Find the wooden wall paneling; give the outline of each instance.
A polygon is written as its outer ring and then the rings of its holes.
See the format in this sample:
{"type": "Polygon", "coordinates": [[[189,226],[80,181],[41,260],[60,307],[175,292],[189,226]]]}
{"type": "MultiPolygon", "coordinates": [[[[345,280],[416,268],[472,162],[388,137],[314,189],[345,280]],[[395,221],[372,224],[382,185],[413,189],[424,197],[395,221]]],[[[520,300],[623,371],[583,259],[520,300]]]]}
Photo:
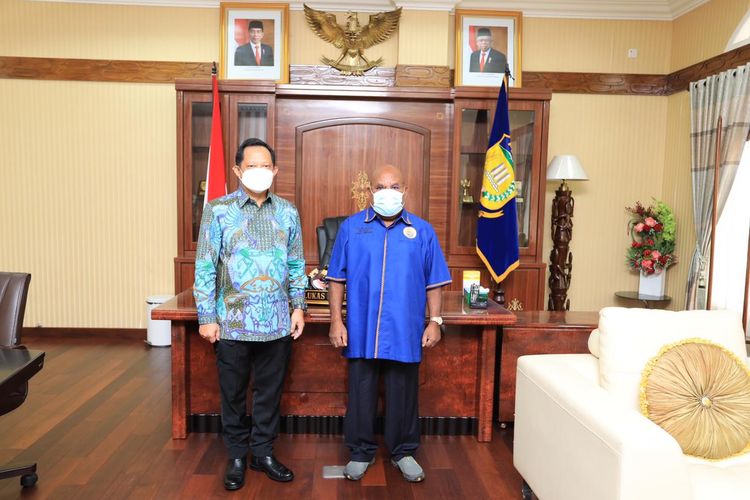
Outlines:
{"type": "Polygon", "coordinates": [[[624,95],[642,95],[659,96],[666,95],[666,75],[626,74],[596,73],[550,72],[537,72],[523,71],[523,84],[525,88],[544,89],[558,93],[595,94],[624,95]]]}
{"type": "Polygon", "coordinates": [[[12,78],[42,80],[92,81],[143,83],[171,83],[180,78],[210,78],[212,62],[185,62],[83,59],[26,57],[0,56],[0,78],[12,78]]]}
{"type": "Polygon", "coordinates": [[[395,86],[400,87],[422,86],[427,87],[439,87],[448,88],[453,86],[453,72],[449,67],[445,66],[409,65],[397,65],[395,71],[395,86]]]}
{"type": "Polygon", "coordinates": [[[674,72],[666,76],[666,95],[670,95],[682,91],[687,91],[690,82],[694,82],[730,69],[732,69],[750,62],[750,45],[744,45],[733,50],[713,57],[706,60],[674,72]]]}
{"type": "Polygon", "coordinates": [[[326,217],[351,214],[359,210],[351,196],[351,187],[358,173],[364,170],[371,180],[374,167],[384,164],[394,164],[402,169],[409,189],[405,201],[407,209],[420,217],[425,217],[428,212],[428,198],[422,190],[429,175],[430,131],[416,125],[380,118],[355,117],[319,121],[298,127],[296,133],[296,196],[300,212],[303,216],[303,239],[307,262],[317,262],[316,227],[326,217]]]}
{"type": "MultiPolygon", "coordinates": [[[[350,95],[342,89],[335,98],[322,99],[314,98],[302,99],[297,96],[295,89],[293,94],[277,94],[277,146],[279,173],[276,180],[276,194],[295,201],[299,208],[302,204],[326,206],[334,203],[343,205],[330,207],[338,211],[342,210],[351,198],[351,180],[335,177],[328,182],[341,191],[335,196],[330,196],[331,187],[306,171],[298,186],[296,180],[302,165],[309,162],[307,151],[316,132],[324,132],[321,123],[327,120],[345,120],[345,122],[330,122],[338,127],[348,122],[345,128],[366,126],[364,130],[377,131],[378,127],[384,131],[388,129],[383,123],[397,124],[396,129],[403,130],[414,136],[429,137],[429,147],[424,143],[424,156],[413,156],[414,160],[407,160],[424,167],[425,157],[428,162],[421,182],[411,181],[407,203],[427,203],[423,210],[415,210],[432,223],[442,244],[446,243],[447,191],[450,163],[451,105],[447,102],[408,102],[385,100],[362,100],[359,91],[350,95]],[[328,200],[315,200],[326,195],[328,200]]],[[[364,170],[369,173],[376,165],[347,165],[351,158],[341,156],[343,151],[356,151],[362,145],[337,143],[339,149],[331,149],[328,143],[321,143],[322,136],[317,136],[313,142],[325,159],[316,169],[322,169],[327,161],[353,172],[364,170]]],[[[315,228],[325,216],[341,214],[327,214],[316,208],[320,216],[308,210],[300,208],[307,259],[311,265],[317,263],[315,228]]],[[[387,143],[372,152],[374,160],[388,161],[404,168],[404,149],[387,143]]],[[[348,132],[340,127],[339,133],[348,134],[357,131],[348,132]]],[[[393,92],[398,96],[403,96],[403,92],[393,92]]],[[[366,157],[359,154],[360,162],[366,157]]],[[[412,210],[414,205],[406,205],[412,210]]],[[[449,95],[442,92],[439,96],[449,95]]]]}
{"type": "MultiPolygon", "coordinates": [[[[689,83],[750,62],[750,46],[743,46],[666,75],[602,73],[548,72],[523,71],[523,90],[544,90],[562,93],[640,95],[663,96],[687,90],[689,83]]],[[[185,62],[49,58],[0,56],[0,78],[47,80],[124,82],[141,83],[169,83],[187,79],[209,78],[211,71],[211,62],[185,62]]],[[[365,77],[343,77],[328,66],[318,65],[291,65],[290,70],[290,81],[297,85],[322,86],[326,85],[347,86],[378,86],[382,87],[435,85],[446,88],[445,80],[452,81],[452,74],[446,76],[444,67],[428,66],[406,66],[399,80],[399,68],[375,68],[365,77]]],[[[248,81],[236,80],[231,86],[238,88],[248,81]]],[[[265,82],[267,86],[273,87],[273,82],[265,82]]]]}

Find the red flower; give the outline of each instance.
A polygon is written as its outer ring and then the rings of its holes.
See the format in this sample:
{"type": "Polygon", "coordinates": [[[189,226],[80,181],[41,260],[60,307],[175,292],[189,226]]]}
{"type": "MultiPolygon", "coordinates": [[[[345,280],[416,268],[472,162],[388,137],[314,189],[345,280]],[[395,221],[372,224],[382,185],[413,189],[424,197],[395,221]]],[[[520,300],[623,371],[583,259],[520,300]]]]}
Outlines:
{"type": "Polygon", "coordinates": [[[644,223],[639,223],[634,226],[635,231],[639,233],[644,231],[645,227],[644,223]]]}
{"type": "Polygon", "coordinates": [[[646,242],[647,245],[652,246],[654,245],[654,240],[652,239],[648,239],[646,242]]]}
{"type": "MultiPolygon", "coordinates": [[[[644,249],[643,255],[646,256],[650,256],[651,254],[651,250],[647,249],[645,251],[644,249]]],[[[655,258],[659,258],[657,257],[655,256],[655,258]]]]}
{"type": "Polygon", "coordinates": [[[652,270],[653,273],[653,266],[654,264],[652,260],[645,260],[641,263],[644,270],[652,270]]]}
{"type": "Polygon", "coordinates": [[[662,231],[663,227],[664,226],[660,223],[658,223],[653,227],[654,231],[658,232],[662,231]]]}
{"type": "Polygon", "coordinates": [[[644,221],[644,222],[647,226],[652,228],[657,225],[657,221],[653,218],[651,217],[647,217],[644,221]]]}

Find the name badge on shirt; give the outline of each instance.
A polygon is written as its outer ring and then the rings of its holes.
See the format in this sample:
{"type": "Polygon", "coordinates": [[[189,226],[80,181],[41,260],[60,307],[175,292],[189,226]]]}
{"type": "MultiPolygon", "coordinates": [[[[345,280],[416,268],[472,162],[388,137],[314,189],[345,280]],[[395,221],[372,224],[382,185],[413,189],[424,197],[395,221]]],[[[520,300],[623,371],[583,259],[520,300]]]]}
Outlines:
{"type": "Polygon", "coordinates": [[[403,230],[404,237],[405,236],[410,239],[414,239],[416,237],[417,233],[416,229],[412,227],[405,227],[403,230]]]}

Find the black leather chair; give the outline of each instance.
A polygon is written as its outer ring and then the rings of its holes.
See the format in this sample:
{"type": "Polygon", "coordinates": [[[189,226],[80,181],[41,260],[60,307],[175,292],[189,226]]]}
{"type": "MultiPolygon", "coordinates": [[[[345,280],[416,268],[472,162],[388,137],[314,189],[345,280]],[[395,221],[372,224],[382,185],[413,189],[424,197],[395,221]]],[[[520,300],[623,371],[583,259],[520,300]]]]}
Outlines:
{"type": "MultiPolygon", "coordinates": [[[[19,347],[31,274],[17,273],[0,272],[0,349],[11,349],[19,347]]],[[[28,381],[6,392],[0,400],[0,416],[18,408],[25,401],[28,391],[28,381]]],[[[35,462],[34,464],[7,468],[0,468],[0,479],[17,476],[21,476],[21,484],[25,487],[34,485],[38,479],[36,472],[37,466],[35,462]]]]}
{"type": "Polygon", "coordinates": [[[317,227],[316,229],[318,241],[319,259],[319,269],[326,269],[329,264],[333,247],[339,227],[347,217],[345,216],[340,216],[336,217],[324,218],[322,225],[317,227]]]}

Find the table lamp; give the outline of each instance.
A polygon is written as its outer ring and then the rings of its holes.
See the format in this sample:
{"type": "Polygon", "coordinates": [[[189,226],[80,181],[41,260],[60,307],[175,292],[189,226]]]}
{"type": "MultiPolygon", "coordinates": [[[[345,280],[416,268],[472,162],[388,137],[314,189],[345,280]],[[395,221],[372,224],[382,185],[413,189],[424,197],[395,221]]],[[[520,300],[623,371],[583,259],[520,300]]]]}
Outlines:
{"type": "Polygon", "coordinates": [[[572,239],[574,201],[566,180],[588,180],[588,176],[577,157],[573,155],[557,155],[551,161],[547,170],[547,180],[561,180],[562,182],[556,191],[552,204],[551,231],[553,246],[550,256],[549,268],[550,274],[548,283],[550,290],[548,301],[548,311],[569,311],[570,301],[567,294],[570,284],[572,268],[572,254],[569,250],[569,244],[572,239]]]}

